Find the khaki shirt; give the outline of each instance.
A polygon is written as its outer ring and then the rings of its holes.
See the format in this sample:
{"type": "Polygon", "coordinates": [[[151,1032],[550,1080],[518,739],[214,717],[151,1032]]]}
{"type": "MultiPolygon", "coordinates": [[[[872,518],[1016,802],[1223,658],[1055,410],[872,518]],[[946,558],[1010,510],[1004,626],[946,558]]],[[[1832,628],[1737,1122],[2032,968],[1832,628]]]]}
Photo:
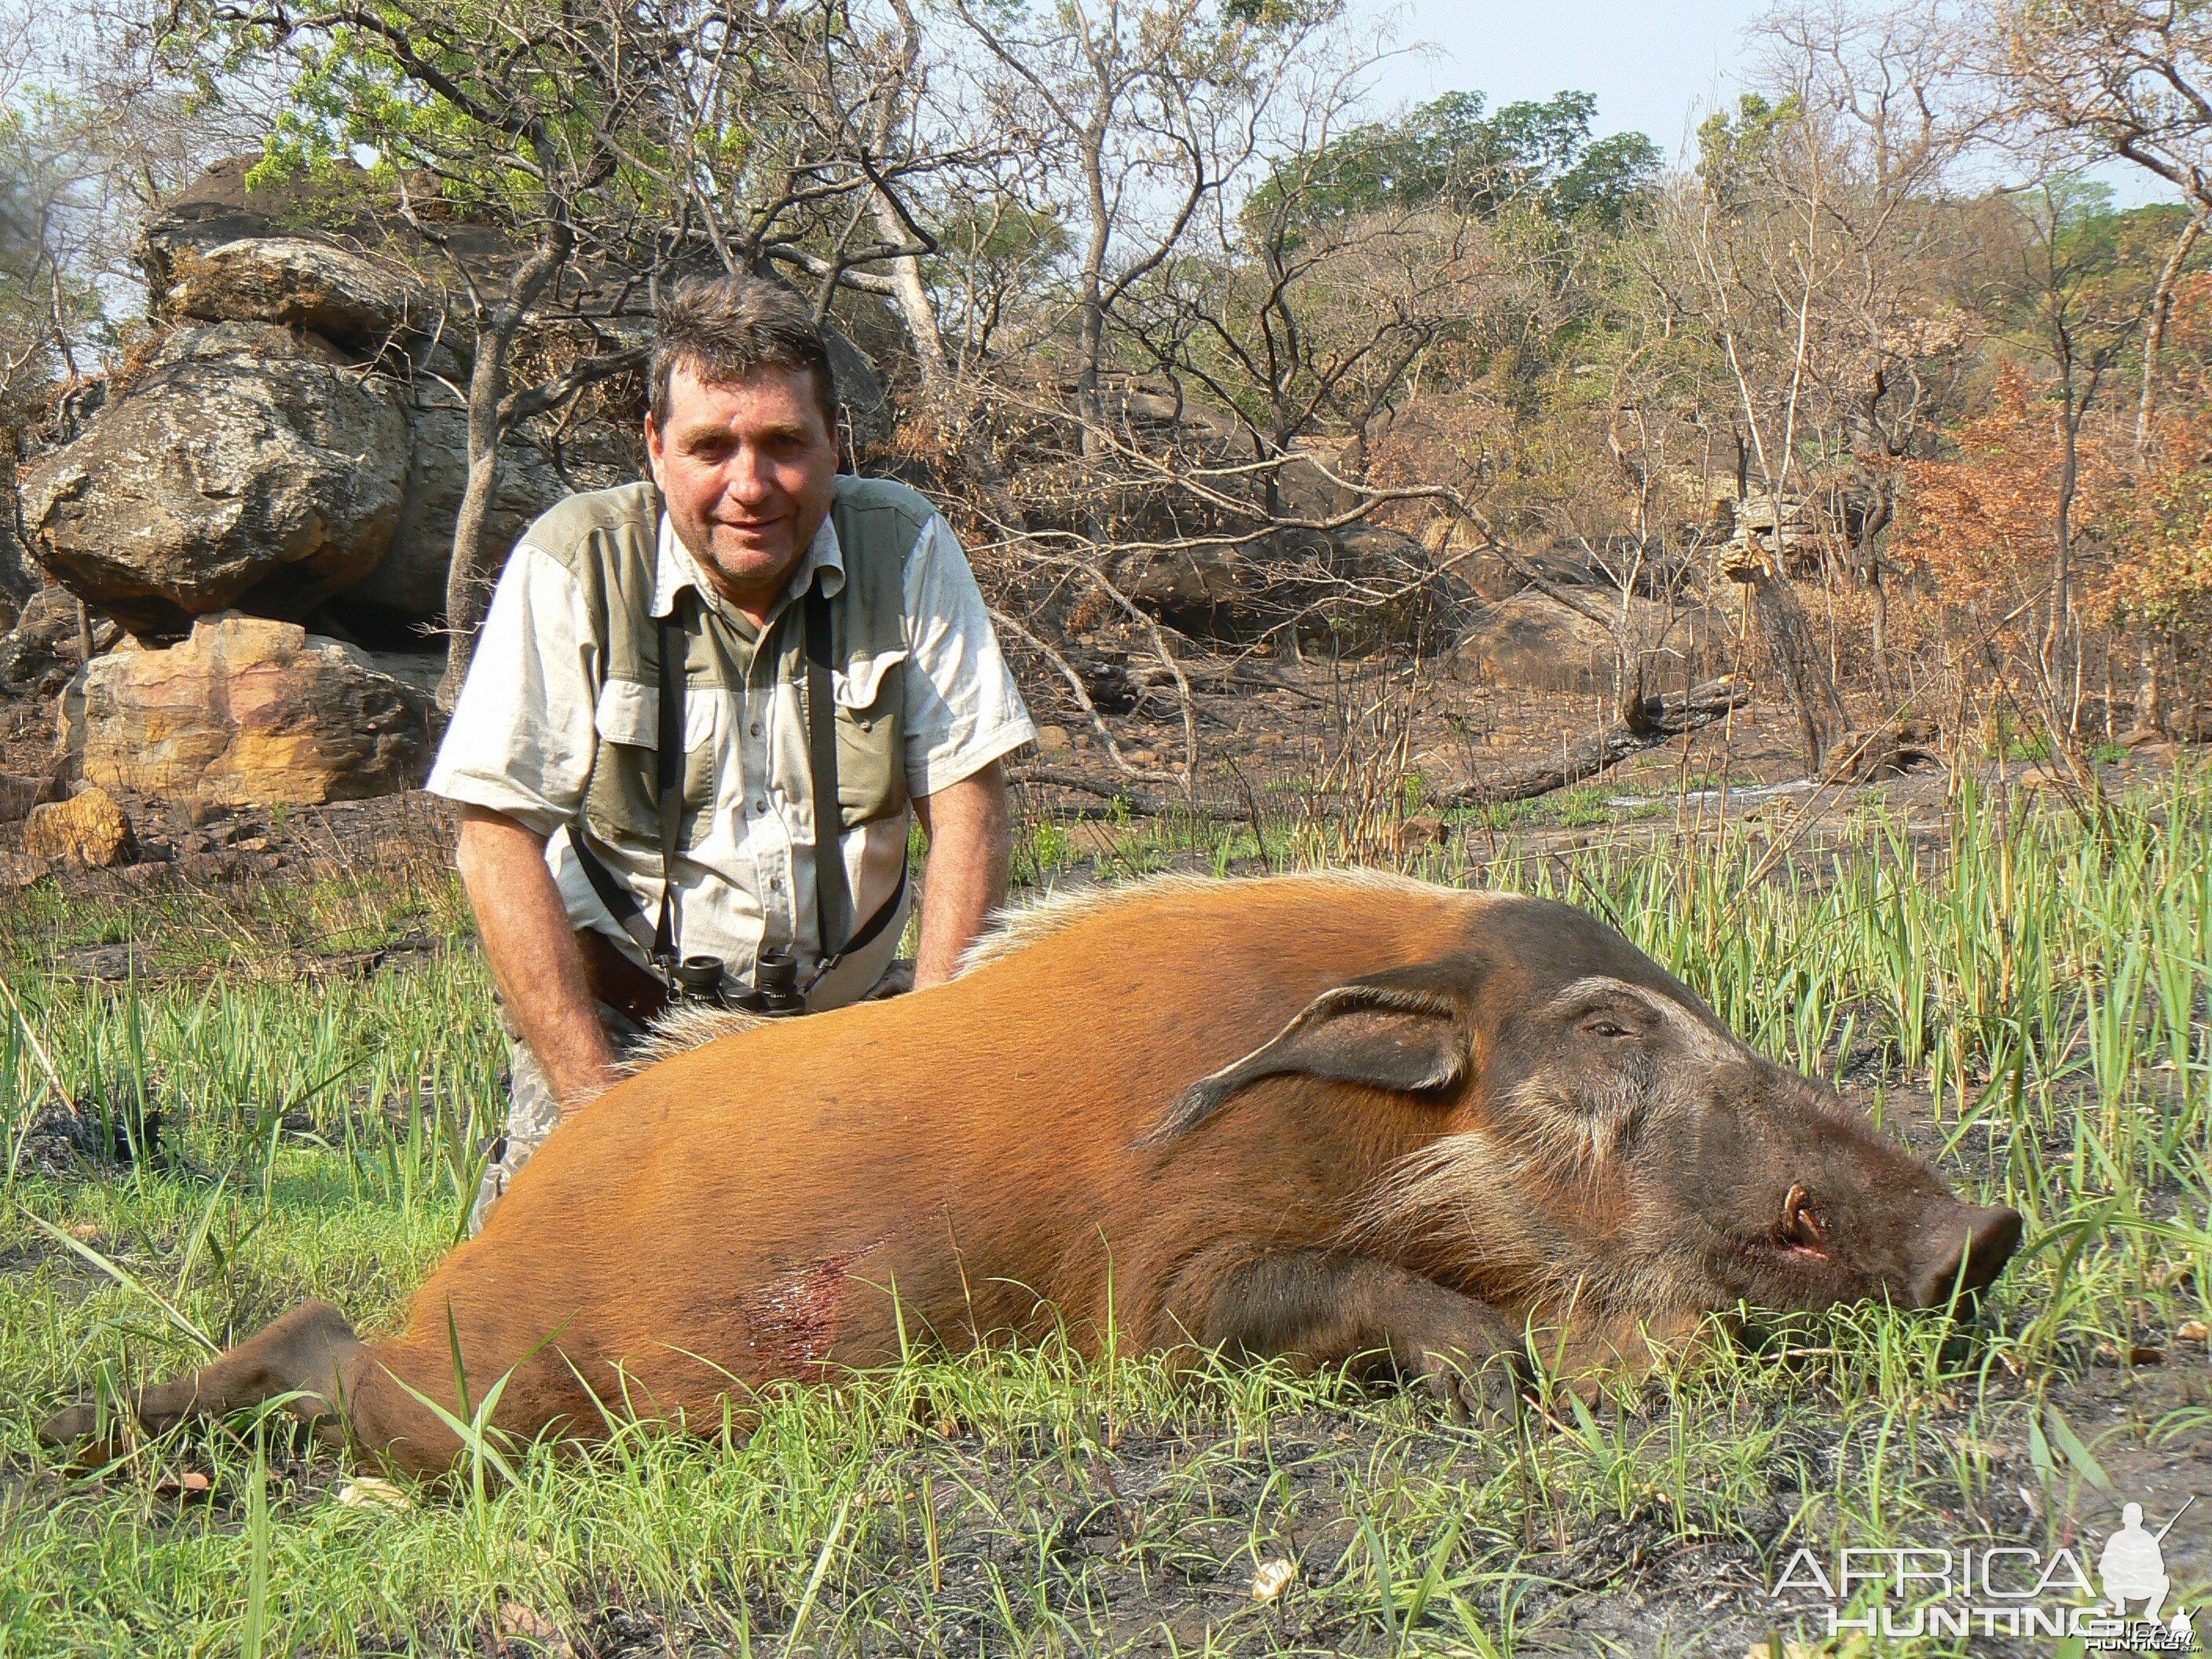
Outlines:
{"type": "MultiPolygon", "coordinates": [[[[800,628],[800,600],[820,571],[833,596],[846,571],[834,520],[827,518],[761,631],[720,599],[661,514],[651,615],[667,616],[687,588],[697,595],[685,709],[686,770],[708,794],[688,819],[672,871],[681,951],[719,956],[744,978],[764,943],[793,949],[805,981],[820,957],[811,855],[813,827],[803,681],[787,674],[765,682],[752,665],[756,646],[800,628]]],[[[533,545],[559,510],[520,542],[496,587],[467,679],[428,781],[431,793],[505,814],[548,838],[546,856],[573,926],[599,930],[641,965],[644,951],[599,901],[569,844],[603,742],[650,749],[657,743],[658,700],[645,686],[606,676],[607,647],[575,568],[577,549],[533,545]]],[[[902,676],[897,750],[906,794],[928,796],[962,780],[1036,736],[951,527],[931,513],[903,562],[902,649],[877,654],[859,677],[840,671],[833,678],[841,709],[859,712],[878,702],[884,674],[902,676]]],[[[842,839],[855,927],[894,894],[907,854],[911,814],[901,808],[848,829],[842,839]]],[[[660,900],[659,848],[650,834],[604,839],[594,824],[593,848],[652,918],[660,900]]],[[[809,1000],[822,1008],[863,995],[887,963],[901,930],[895,923],[864,961],[844,962],[809,1000]]]]}

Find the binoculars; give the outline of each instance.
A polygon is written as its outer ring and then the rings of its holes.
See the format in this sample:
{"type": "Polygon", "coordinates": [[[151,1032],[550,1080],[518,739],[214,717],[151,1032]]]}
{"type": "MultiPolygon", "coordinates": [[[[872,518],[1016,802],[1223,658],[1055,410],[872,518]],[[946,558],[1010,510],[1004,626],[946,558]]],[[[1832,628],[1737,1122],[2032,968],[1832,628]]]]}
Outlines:
{"type": "Polygon", "coordinates": [[[678,1002],[775,1017],[805,1013],[806,1002],[798,986],[798,963],[790,951],[777,946],[762,950],[757,958],[753,985],[730,990],[726,959],[704,954],[685,957],[671,971],[672,990],[678,1002]]]}

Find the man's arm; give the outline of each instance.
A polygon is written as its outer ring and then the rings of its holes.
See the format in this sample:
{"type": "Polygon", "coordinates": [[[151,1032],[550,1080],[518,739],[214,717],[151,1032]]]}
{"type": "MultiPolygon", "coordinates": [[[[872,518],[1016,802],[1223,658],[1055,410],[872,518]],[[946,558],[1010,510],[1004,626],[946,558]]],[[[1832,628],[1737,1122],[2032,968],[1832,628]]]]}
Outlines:
{"type": "Polygon", "coordinates": [[[465,804],[457,808],[462,818],[456,862],[477,920],[484,951],[503,1002],[526,1042],[542,1064],[565,1112],[581,1105],[612,1083],[612,1055],[593,1006],[580,949],[544,856],[545,839],[503,813],[465,804]]]}
{"type": "Polygon", "coordinates": [[[916,797],[914,805],[929,843],[915,982],[917,990],[951,979],[963,954],[981,932],[985,918],[1003,902],[1008,883],[1011,838],[1005,779],[1000,765],[994,760],[968,776],[926,797],[916,797]]]}

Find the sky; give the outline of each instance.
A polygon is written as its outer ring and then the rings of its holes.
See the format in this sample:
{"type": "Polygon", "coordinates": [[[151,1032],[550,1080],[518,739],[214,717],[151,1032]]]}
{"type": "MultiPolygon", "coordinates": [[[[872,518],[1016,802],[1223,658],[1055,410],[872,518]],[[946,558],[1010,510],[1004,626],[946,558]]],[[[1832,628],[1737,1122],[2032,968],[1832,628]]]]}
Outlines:
{"type": "Polygon", "coordinates": [[[1692,104],[1707,110],[1735,97],[1743,27],[1766,8],[1765,0],[1421,0],[1397,8],[1367,0],[1361,9],[1378,24],[1395,15],[1401,45],[1427,42],[1432,51],[1396,57],[1379,72],[1376,88],[1378,102],[1419,101],[1453,89],[1481,90],[1496,105],[1575,89],[1595,94],[1599,133],[1631,129],[1645,132],[1670,156],[1677,153],[1689,131],[1692,104]]]}
{"type": "MultiPolygon", "coordinates": [[[[1745,27],[1770,9],[1773,0],[1352,0],[1358,12],[1379,30],[1395,21],[1392,39],[1404,50],[1378,70],[1373,95],[1377,106],[1422,101],[1449,90],[1481,91],[1492,106],[1574,89],[1596,96],[1595,133],[1641,131],[1670,159],[1686,154],[1693,125],[1713,109],[1730,106],[1746,82],[1745,27]]],[[[2090,171],[2112,187],[2119,206],[2167,198],[2173,193],[2139,168],[2113,161],[2090,171]]]]}

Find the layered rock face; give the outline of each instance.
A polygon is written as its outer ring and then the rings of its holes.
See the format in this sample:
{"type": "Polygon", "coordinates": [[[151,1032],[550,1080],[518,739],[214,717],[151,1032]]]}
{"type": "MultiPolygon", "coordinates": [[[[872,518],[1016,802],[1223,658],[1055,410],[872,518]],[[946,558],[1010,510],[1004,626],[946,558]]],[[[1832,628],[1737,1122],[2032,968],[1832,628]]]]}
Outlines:
{"type": "MultiPolygon", "coordinates": [[[[347,606],[377,613],[374,620],[386,623],[429,621],[444,612],[453,529],[467,482],[467,416],[460,399],[440,388],[428,388],[402,401],[409,431],[407,470],[398,523],[384,557],[344,595],[347,606]]],[[[548,451],[522,436],[502,444],[498,485],[485,524],[487,544],[503,556],[534,518],[571,491],[548,451]]],[[[601,465],[580,468],[580,487],[592,488],[627,481],[628,475],[601,465]]]]}
{"type": "MultiPolygon", "coordinates": [[[[244,161],[222,164],[145,226],[139,251],[155,317],[173,329],[138,373],[120,377],[75,441],[36,459],[22,483],[22,516],[34,553],[64,585],[143,640],[175,639],[201,617],[231,609],[301,623],[325,616],[343,631],[392,639],[420,633],[442,614],[453,526],[466,480],[466,418],[462,396],[474,344],[465,316],[409,259],[422,251],[398,246],[338,198],[247,190],[244,161]]],[[[602,487],[635,476],[623,434],[603,429],[560,462],[526,429],[502,444],[500,483],[486,532],[495,564],[530,520],[573,489],[602,487]]],[[[502,250],[459,227],[471,260],[492,272],[502,250]]]]}
{"type": "Polygon", "coordinates": [[[132,392],[104,410],[80,440],[33,464],[22,485],[23,514],[41,560],[62,581],[136,633],[148,635],[189,626],[190,617],[242,605],[269,615],[301,615],[366,577],[386,555],[400,519],[408,463],[408,425],[391,388],[338,367],[330,349],[271,325],[233,324],[175,335],[132,392]]]}
{"type": "Polygon", "coordinates": [[[227,806],[329,803],[392,793],[417,784],[431,752],[426,706],[419,694],[377,668],[365,653],[290,623],[237,614],[197,622],[185,641],[164,649],[124,648],[96,659],[81,676],[81,702],[67,712],[64,735],[88,783],[227,806]]]}
{"type": "Polygon", "coordinates": [[[445,318],[443,303],[422,283],[333,246],[296,237],[245,237],[201,251],[187,244],[176,246],[167,262],[171,281],[159,303],[173,317],[210,321],[249,320],[297,327],[361,351],[374,353],[395,341],[437,334],[445,318]]]}

